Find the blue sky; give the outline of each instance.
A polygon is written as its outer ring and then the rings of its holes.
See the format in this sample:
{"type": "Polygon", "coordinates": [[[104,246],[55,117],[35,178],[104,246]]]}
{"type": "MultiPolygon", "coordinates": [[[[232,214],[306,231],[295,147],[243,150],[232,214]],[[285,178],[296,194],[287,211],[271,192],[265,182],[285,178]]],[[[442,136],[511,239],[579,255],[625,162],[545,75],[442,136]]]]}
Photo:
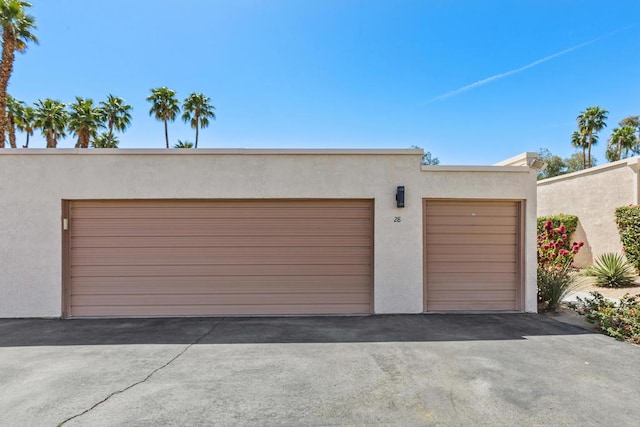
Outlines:
{"type": "MultiPolygon", "coordinates": [[[[640,114],[640,2],[633,0],[606,2],[591,0],[456,1],[452,0],[265,0],[261,1],[165,0],[32,0],[40,46],[30,46],[26,54],[18,56],[8,92],[29,103],[46,96],[70,103],[76,95],[101,100],[109,93],[122,97],[134,107],[132,126],[121,138],[121,148],[164,148],[163,126],[148,115],[149,105],[145,100],[151,87],[167,86],[177,91],[181,100],[194,90],[210,96],[217,109],[217,120],[199,134],[201,148],[405,148],[415,144],[429,150],[445,164],[490,164],[522,152],[545,147],[562,156],[571,155],[570,134],[575,128],[575,117],[587,106],[599,105],[611,111],[608,125],[594,154],[601,161],[609,132],[623,116],[640,114]],[[536,65],[457,93],[458,89],[532,64],[536,65]],[[538,61],[577,46],[581,46],[545,61],[538,61]]],[[[179,120],[169,126],[170,141],[195,139],[193,131],[179,120]]],[[[39,134],[30,143],[37,148],[45,145],[39,134]]],[[[58,145],[69,148],[76,142],[69,137],[58,145]]]]}

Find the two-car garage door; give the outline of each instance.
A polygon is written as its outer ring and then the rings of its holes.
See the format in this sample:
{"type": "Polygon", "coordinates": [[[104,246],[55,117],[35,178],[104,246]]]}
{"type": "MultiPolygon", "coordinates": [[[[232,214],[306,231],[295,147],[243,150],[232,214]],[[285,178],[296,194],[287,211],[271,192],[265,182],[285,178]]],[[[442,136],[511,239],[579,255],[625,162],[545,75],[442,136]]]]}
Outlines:
{"type": "Polygon", "coordinates": [[[67,250],[65,296],[65,314],[70,317],[251,315],[256,314],[311,314],[370,313],[372,309],[373,204],[371,200],[170,200],[124,201],[68,201],[69,227],[66,244],[67,250]]]}

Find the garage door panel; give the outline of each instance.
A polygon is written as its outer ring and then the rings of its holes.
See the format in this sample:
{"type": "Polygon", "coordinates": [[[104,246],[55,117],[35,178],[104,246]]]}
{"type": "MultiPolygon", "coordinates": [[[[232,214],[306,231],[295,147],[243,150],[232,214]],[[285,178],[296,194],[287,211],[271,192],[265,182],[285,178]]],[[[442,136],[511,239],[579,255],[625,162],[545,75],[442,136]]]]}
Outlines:
{"type": "Polygon", "coordinates": [[[520,223],[518,202],[505,201],[482,201],[468,200],[464,201],[426,200],[424,206],[425,238],[425,306],[426,311],[516,310],[518,306],[519,231],[520,223]]]}
{"type": "Polygon", "coordinates": [[[124,205],[119,207],[90,207],[74,209],[73,214],[75,219],[103,219],[108,220],[113,219],[116,214],[118,218],[129,219],[162,220],[226,219],[230,220],[241,219],[322,219],[330,218],[339,219],[370,219],[370,210],[366,207],[347,207],[343,206],[308,208],[275,207],[264,208],[255,203],[251,206],[245,206],[234,204],[230,206],[204,206],[200,203],[188,209],[184,206],[176,207],[166,207],[161,210],[156,207],[143,206],[133,207],[124,205]]]}
{"type": "Polygon", "coordinates": [[[266,209],[270,208],[303,209],[351,208],[356,207],[363,209],[369,209],[369,200],[359,199],[325,199],[321,200],[307,199],[145,199],[116,199],[112,200],[85,200],[72,202],[71,210],[76,211],[96,207],[102,209],[136,208],[175,209],[185,209],[189,210],[199,208],[222,209],[266,209]]]}
{"type": "Polygon", "coordinates": [[[370,286],[370,281],[368,277],[358,276],[311,276],[302,281],[294,276],[279,276],[276,281],[270,277],[248,276],[228,277],[184,277],[177,281],[173,278],[159,277],[95,278],[85,278],[77,281],[74,287],[74,295],[91,295],[180,294],[184,293],[197,294],[235,294],[260,292],[260,288],[265,288],[268,292],[277,294],[298,293],[358,293],[367,294],[370,286]]]}
{"type": "Polygon", "coordinates": [[[483,244],[490,245],[514,245],[514,234],[468,234],[438,233],[436,229],[432,234],[429,228],[426,229],[429,234],[429,244],[432,245],[450,244],[465,245],[483,244]]]}
{"type": "MultiPolygon", "coordinates": [[[[467,225],[476,226],[496,226],[496,217],[492,216],[453,215],[448,215],[446,216],[434,216],[426,219],[426,224],[431,227],[467,225]]],[[[516,224],[516,218],[511,216],[500,218],[499,225],[503,227],[508,227],[511,232],[516,224]]]]}
{"type": "MultiPolygon", "coordinates": [[[[513,291],[513,280],[507,281],[491,281],[483,282],[475,281],[459,282],[437,281],[431,280],[429,284],[429,289],[431,292],[436,291],[465,291],[474,292],[478,290],[478,288],[489,291],[513,291]]],[[[433,292],[429,295],[433,296],[433,292]]]]}
{"type": "Polygon", "coordinates": [[[489,302],[500,302],[498,303],[511,302],[515,297],[515,290],[511,289],[507,290],[496,290],[483,288],[482,290],[449,289],[447,290],[433,290],[429,298],[434,302],[449,302],[464,301],[468,303],[476,301],[489,302]]]}
{"type": "MultiPolygon", "coordinates": [[[[72,295],[72,305],[91,306],[104,306],[108,305],[115,306],[146,305],[150,306],[167,305],[255,305],[261,304],[265,305],[282,304],[282,295],[271,293],[260,294],[256,293],[252,294],[242,293],[244,294],[171,294],[165,295],[161,294],[143,295],[72,295]]],[[[322,293],[291,294],[287,299],[287,305],[334,304],[367,304],[369,301],[366,295],[345,293],[326,294],[322,293]]]]}
{"type": "Polygon", "coordinates": [[[200,276],[206,275],[215,276],[242,275],[254,276],[277,275],[303,276],[312,275],[370,275],[370,265],[155,265],[149,266],[139,265],[137,266],[73,266],[72,271],[72,277],[93,276],[107,276],[116,277],[124,275],[129,276],[148,276],[152,270],[154,274],[171,277],[200,276]]]}
{"type": "Polygon", "coordinates": [[[172,305],[164,306],[77,306],[74,311],[74,317],[156,317],[179,316],[212,316],[212,312],[216,316],[239,316],[260,314],[261,315],[296,315],[351,314],[369,314],[370,304],[313,304],[305,305],[301,304],[295,306],[279,304],[271,305],[262,304],[250,305],[172,305]]]}
{"type": "Polygon", "coordinates": [[[367,200],[210,201],[75,201],[70,203],[69,260],[70,271],[69,312],[70,316],[148,316],[262,314],[357,314],[371,312],[372,290],[372,202],[367,200]]]}
{"type": "Polygon", "coordinates": [[[71,236],[118,236],[134,238],[140,236],[251,236],[255,237],[268,236],[333,236],[356,235],[366,236],[370,234],[371,224],[367,221],[348,219],[326,219],[322,221],[304,220],[271,220],[267,219],[254,222],[244,222],[238,219],[228,220],[223,219],[205,220],[184,220],[176,221],[171,219],[148,221],[144,219],[106,220],[95,221],[84,219],[75,220],[71,236]]]}
{"type": "Polygon", "coordinates": [[[428,262],[427,267],[430,272],[448,272],[455,271],[461,273],[465,272],[470,273],[509,273],[513,272],[516,263],[514,262],[451,262],[429,263],[428,262]]]}
{"type": "Polygon", "coordinates": [[[463,254],[482,254],[488,252],[498,254],[498,253],[510,255],[516,253],[517,249],[516,245],[502,244],[468,244],[464,245],[454,244],[438,244],[436,252],[431,254],[456,254],[454,255],[463,254]]]}
{"type": "MultiPolygon", "coordinates": [[[[493,252],[489,249],[485,248],[485,251],[467,251],[455,253],[456,261],[465,264],[473,262],[503,262],[504,258],[513,257],[516,255],[516,247],[507,247],[508,250],[501,250],[498,252],[493,252]],[[501,257],[499,259],[495,258],[497,254],[501,257]]],[[[437,252],[431,252],[428,263],[436,265],[441,263],[450,261],[453,253],[441,252],[440,250],[437,252]]]]}
{"type": "Polygon", "coordinates": [[[450,271],[446,272],[437,272],[429,271],[429,283],[434,282],[445,282],[449,283],[466,282],[489,283],[494,281],[501,282],[515,282],[517,276],[515,272],[500,273],[492,272],[487,272],[483,273],[477,272],[461,272],[457,271],[453,272],[450,271]]]}
{"type": "Polygon", "coordinates": [[[442,301],[437,303],[431,310],[433,312],[462,312],[466,311],[470,312],[487,311],[513,311],[513,301],[467,301],[463,300],[461,301],[442,301]]]}
{"type": "MultiPolygon", "coordinates": [[[[512,236],[515,235],[514,231],[512,227],[506,227],[502,225],[476,225],[470,224],[468,225],[448,225],[436,226],[432,231],[433,234],[437,234],[454,235],[458,234],[467,235],[471,234],[490,235],[508,235],[512,236]]],[[[427,224],[427,229],[429,230],[429,224],[427,224]]]]}
{"type": "Polygon", "coordinates": [[[210,265],[231,264],[334,264],[368,264],[370,255],[370,247],[273,247],[269,248],[261,247],[255,248],[248,247],[244,248],[81,248],[72,250],[73,265],[148,265],[181,264],[191,265],[206,264],[210,265]]]}
{"type": "Polygon", "coordinates": [[[517,207],[510,202],[489,202],[467,201],[458,203],[449,201],[446,201],[446,205],[432,206],[425,206],[425,213],[429,218],[447,216],[471,216],[473,213],[477,216],[483,216],[495,218],[507,218],[515,216],[517,212],[517,207]]]}
{"type": "Polygon", "coordinates": [[[252,248],[261,247],[337,247],[341,248],[350,247],[370,247],[371,241],[370,236],[364,234],[359,236],[314,236],[313,240],[306,236],[261,236],[258,240],[253,236],[219,236],[214,239],[208,236],[175,237],[159,236],[136,236],[135,240],[127,236],[88,236],[72,236],[73,248],[188,248],[225,248],[248,247],[252,248]]]}

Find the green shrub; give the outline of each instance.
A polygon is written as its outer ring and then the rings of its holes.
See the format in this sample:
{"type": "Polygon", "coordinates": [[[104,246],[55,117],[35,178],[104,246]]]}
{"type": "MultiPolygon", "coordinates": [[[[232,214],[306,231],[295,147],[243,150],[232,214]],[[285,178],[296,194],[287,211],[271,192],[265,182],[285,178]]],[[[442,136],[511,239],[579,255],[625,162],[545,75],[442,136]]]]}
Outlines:
{"type": "Polygon", "coordinates": [[[586,320],[597,325],[596,326],[604,333],[617,339],[634,343],[640,345],[640,302],[637,296],[631,296],[627,294],[621,299],[619,305],[606,299],[599,292],[591,292],[592,298],[582,299],[578,297],[579,302],[585,305],[583,308],[579,309],[579,313],[586,315],[586,320]]]}
{"type": "MultiPolygon", "coordinates": [[[[574,215],[566,214],[557,214],[559,215],[543,216],[537,218],[537,234],[542,234],[543,230],[544,232],[545,224],[550,220],[553,228],[558,228],[562,225],[564,225],[566,229],[566,233],[570,239],[577,228],[578,222],[578,217],[574,215]]],[[[568,245],[565,249],[569,249],[568,245]]]]}
{"type": "Polygon", "coordinates": [[[537,272],[538,294],[538,301],[547,304],[547,309],[551,311],[555,311],[562,300],[570,290],[573,279],[566,270],[561,270],[538,268],[537,272]]]}
{"type": "Polygon", "coordinates": [[[629,206],[619,207],[615,209],[615,219],[619,232],[622,245],[627,258],[637,271],[640,272],[640,205],[633,205],[629,206]]]}
{"type": "Polygon", "coordinates": [[[624,256],[616,253],[605,253],[598,257],[592,266],[588,267],[584,272],[585,275],[595,277],[595,282],[596,286],[613,288],[626,287],[634,285],[635,273],[633,266],[628,262],[624,256]]]}

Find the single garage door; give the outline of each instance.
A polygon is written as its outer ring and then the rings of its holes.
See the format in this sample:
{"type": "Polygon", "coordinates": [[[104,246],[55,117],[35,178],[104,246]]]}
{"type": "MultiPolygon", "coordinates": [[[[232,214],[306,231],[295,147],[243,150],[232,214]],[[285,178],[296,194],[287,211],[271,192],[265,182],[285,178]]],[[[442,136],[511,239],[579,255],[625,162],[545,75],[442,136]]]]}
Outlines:
{"type": "Polygon", "coordinates": [[[508,311],[520,310],[520,203],[509,201],[476,201],[424,200],[425,247],[425,311],[468,311],[485,310],[508,311]]]}
{"type": "Polygon", "coordinates": [[[372,312],[372,200],[273,200],[251,201],[152,200],[146,201],[68,201],[69,228],[66,245],[68,254],[65,314],[72,317],[251,315],[288,314],[356,314],[372,312]]]}

